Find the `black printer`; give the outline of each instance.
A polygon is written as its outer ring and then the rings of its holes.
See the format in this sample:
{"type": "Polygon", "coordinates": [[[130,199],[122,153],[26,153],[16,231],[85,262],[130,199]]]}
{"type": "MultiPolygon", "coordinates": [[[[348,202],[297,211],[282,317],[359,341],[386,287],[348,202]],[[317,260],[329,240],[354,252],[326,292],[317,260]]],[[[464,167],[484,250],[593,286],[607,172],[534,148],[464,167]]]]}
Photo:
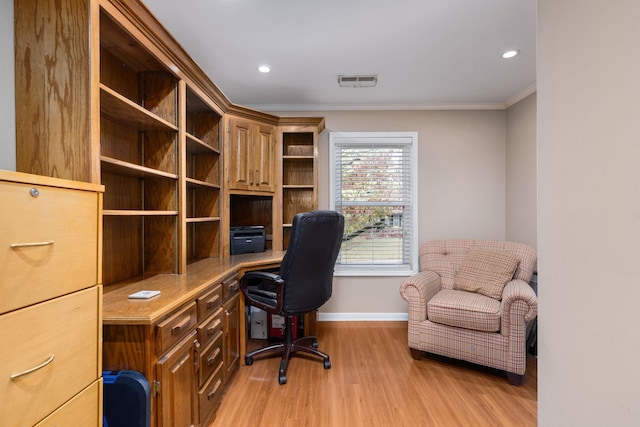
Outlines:
{"type": "Polygon", "coordinates": [[[264,226],[241,226],[239,227],[230,227],[230,237],[231,245],[230,249],[231,255],[256,252],[265,252],[265,240],[266,236],[264,226]]]}

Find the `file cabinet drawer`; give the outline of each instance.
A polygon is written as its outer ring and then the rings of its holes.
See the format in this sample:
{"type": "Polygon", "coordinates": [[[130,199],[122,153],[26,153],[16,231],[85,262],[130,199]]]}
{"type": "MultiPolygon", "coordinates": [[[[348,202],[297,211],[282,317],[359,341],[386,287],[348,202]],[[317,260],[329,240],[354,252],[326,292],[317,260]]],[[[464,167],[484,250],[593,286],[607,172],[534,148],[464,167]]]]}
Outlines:
{"type": "Polygon", "coordinates": [[[0,419],[4,425],[32,425],[49,414],[99,377],[98,354],[100,345],[98,340],[99,318],[99,288],[96,287],[38,304],[0,316],[0,343],[7,347],[0,354],[0,395],[5,403],[11,401],[10,405],[0,405],[0,419]]]}
{"type": "Polygon", "coordinates": [[[193,302],[180,310],[178,312],[162,322],[157,327],[157,344],[159,352],[162,353],[168,350],[195,328],[197,321],[197,316],[196,303],[193,302]]]}
{"type": "Polygon", "coordinates": [[[0,313],[6,312],[95,285],[98,281],[97,272],[98,259],[96,237],[98,233],[98,196],[95,192],[0,181],[0,206],[12,208],[0,210],[0,266],[2,273],[0,284],[0,313]]]}
{"type": "Polygon", "coordinates": [[[101,386],[102,380],[98,380],[77,395],[35,426],[36,427],[80,426],[90,426],[95,425],[97,419],[100,419],[102,402],[101,401],[101,386]]]}

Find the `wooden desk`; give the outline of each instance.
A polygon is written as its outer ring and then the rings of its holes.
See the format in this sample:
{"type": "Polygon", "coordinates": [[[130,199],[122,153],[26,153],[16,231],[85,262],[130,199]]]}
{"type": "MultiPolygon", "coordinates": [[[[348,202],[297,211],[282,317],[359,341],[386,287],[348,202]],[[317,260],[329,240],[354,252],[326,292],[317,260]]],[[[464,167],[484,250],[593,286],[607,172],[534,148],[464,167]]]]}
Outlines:
{"type": "Polygon", "coordinates": [[[186,275],[169,274],[128,281],[105,287],[103,302],[103,370],[115,370],[130,369],[140,371],[147,377],[152,389],[152,425],[206,425],[217,409],[224,387],[234,371],[244,360],[246,349],[246,333],[244,302],[238,291],[238,280],[245,271],[279,267],[285,252],[268,251],[263,253],[235,255],[230,257],[203,259],[188,265],[186,275]],[[145,300],[128,299],[128,295],[142,290],[159,290],[161,295],[145,300]]]}

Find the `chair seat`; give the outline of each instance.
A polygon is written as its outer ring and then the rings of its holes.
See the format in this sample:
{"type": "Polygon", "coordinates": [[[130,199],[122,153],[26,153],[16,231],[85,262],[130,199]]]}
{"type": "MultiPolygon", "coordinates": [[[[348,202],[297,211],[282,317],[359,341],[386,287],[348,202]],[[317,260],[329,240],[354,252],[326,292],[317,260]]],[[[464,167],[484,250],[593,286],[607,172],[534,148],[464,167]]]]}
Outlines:
{"type": "Polygon", "coordinates": [[[501,302],[495,299],[476,293],[450,289],[442,289],[434,295],[427,304],[427,316],[430,321],[451,326],[487,332],[498,332],[500,329],[501,315],[501,302]]]}

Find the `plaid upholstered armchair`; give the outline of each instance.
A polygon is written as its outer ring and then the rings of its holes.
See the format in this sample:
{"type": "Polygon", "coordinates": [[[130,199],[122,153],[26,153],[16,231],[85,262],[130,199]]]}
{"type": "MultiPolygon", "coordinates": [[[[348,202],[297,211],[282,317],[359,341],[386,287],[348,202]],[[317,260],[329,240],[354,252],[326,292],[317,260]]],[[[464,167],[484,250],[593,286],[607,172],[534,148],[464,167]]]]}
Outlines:
{"type": "Polygon", "coordinates": [[[408,345],[414,358],[419,359],[424,351],[506,371],[509,381],[515,385],[521,384],[526,370],[526,350],[527,324],[537,316],[537,297],[529,283],[536,266],[537,257],[534,248],[524,244],[504,241],[451,239],[430,241],[420,245],[420,272],[402,283],[399,294],[408,302],[409,319],[408,324],[408,345]]]}

